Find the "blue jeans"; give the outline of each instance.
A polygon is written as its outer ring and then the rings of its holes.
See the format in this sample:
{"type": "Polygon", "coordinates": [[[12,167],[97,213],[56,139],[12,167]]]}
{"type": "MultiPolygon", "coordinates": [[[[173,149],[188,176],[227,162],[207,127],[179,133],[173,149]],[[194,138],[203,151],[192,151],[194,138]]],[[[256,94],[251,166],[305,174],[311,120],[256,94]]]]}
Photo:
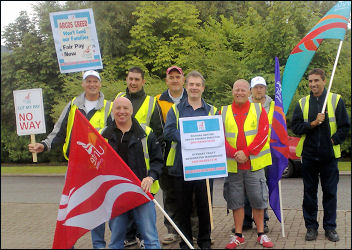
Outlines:
{"type": "MultiPolygon", "coordinates": [[[[146,249],[160,249],[160,245],[158,236],[158,232],[156,226],[156,213],[153,201],[151,201],[146,203],[131,210],[129,210],[133,212],[134,220],[137,226],[137,231],[141,234],[141,238],[144,240],[144,244],[146,249]]],[[[109,221],[109,225],[111,230],[111,238],[109,246],[110,249],[124,249],[124,242],[126,235],[128,220],[128,214],[124,213],[114,218],[109,221]]]]}
{"type": "Polygon", "coordinates": [[[106,244],[104,237],[105,235],[105,222],[100,225],[92,230],[91,231],[92,244],[94,249],[105,248],[106,244]]]}

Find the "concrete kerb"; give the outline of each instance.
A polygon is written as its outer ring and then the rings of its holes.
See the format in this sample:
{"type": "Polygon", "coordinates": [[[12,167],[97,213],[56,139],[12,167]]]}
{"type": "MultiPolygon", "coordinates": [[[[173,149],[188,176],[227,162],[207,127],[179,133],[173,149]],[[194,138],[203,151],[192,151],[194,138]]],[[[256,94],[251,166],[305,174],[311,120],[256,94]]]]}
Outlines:
{"type": "MultiPolygon", "coordinates": [[[[18,174],[20,173],[13,174],[5,173],[1,173],[1,176],[40,176],[38,177],[43,176],[65,176],[65,174],[63,173],[58,173],[56,174],[57,173],[50,174],[52,173],[28,173],[18,174]]],[[[351,175],[351,171],[340,171],[340,175],[351,175]]]]}

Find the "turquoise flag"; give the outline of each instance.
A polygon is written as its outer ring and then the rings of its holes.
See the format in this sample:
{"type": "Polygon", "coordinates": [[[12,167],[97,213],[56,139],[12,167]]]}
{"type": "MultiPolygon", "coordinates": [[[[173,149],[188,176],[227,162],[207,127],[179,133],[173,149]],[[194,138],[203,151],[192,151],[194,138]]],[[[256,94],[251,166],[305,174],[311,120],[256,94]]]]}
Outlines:
{"type": "Polygon", "coordinates": [[[350,14],[351,8],[351,1],[339,1],[310,31],[295,47],[292,51],[288,59],[284,70],[282,84],[282,94],[284,111],[286,115],[297,87],[321,42],[325,39],[336,39],[343,40],[345,35],[350,14]]]}

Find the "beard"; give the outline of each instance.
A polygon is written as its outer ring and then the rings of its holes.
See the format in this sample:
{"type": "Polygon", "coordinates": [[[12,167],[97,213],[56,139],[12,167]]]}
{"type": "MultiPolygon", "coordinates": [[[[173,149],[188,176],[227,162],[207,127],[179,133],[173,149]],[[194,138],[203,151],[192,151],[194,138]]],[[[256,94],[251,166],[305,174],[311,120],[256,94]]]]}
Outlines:
{"type": "Polygon", "coordinates": [[[266,98],[264,97],[266,96],[258,97],[252,96],[253,99],[257,101],[261,101],[266,98]]]}

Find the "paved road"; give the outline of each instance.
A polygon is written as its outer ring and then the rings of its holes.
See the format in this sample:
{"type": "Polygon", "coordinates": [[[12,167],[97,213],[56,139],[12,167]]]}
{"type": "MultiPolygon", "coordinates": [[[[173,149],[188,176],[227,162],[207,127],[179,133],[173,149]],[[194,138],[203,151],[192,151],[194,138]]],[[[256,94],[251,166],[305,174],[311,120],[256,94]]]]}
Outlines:
{"type": "MultiPolygon", "coordinates": [[[[64,183],[64,176],[1,176],[1,202],[41,203],[53,203],[57,204],[60,198],[64,183]]],[[[301,209],[303,196],[303,183],[301,178],[289,178],[285,179],[282,179],[282,200],[284,208],[301,209]]],[[[351,210],[351,175],[341,175],[338,187],[338,210],[351,210]]],[[[214,183],[214,206],[219,207],[225,207],[226,204],[222,194],[223,186],[223,179],[216,179],[214,183]]],[[[319,187],[319,209],[322,209],[321,198],[322,198],[321,187],[319,187]]],[[[162,204],[162,195],[160,191],[157,196],[158,203],[162,204]]]]}
{"type": "MultiPolygon", "coordinates": [[[[64,176],[50,177],[19,177],[1,176],[1,249],[46,249],[51,248],[54,234],[59,200],[64,183],[64,176]]],[[[341,176],[339,186],[339,198],[337,216],[337,231],[340,237],[340,241],[335,243],[327,240],[324,235],[324,231],[320,225],[317,241],[305,241],[304,236],[306,231],[302,214],[301,206],[303,190],[302,179],[286,179],[282,180],[285,224],[285,233],[286,237],[282,237],[281,227],[272,210],[268,210],[270,219],[268,236],[273,240],[275,249],[351,249],[351,181],[350,176],[341,176]]],[[[228,241],[234,223],[231,214],[226,215],[225,201],[222,197],[222,180],[218,179],[215,183],[214,190],[214,207],[213,211],[214,223],[214,229],[211,236],[214,240],[213,249],[223,249],[228,241]]],[[[255,229],[243,232],[247,243],[240,246],[239,249],[264,249],[256,242],[257,234],[255,229]]],[[[75,249],[87,249],[92,247],[90,234],[88,232],[75,243],[75,249]]],[[[157,226],[160,239],[167,232],[163,222],[163,215],[157,208],[157,226]]],[[[178,242],[168,245],[162,245],[163,249],[179,249],[178,242]]],[[[319,205],[318,220],[322,226],[323,213],[319,205]]],[[[106,239],[109,243],[110,231],[106,229],[106,239]]],[[[161,205],[161,192],[156,197],[161,205]]],[[[129,249],[138,248],[134,246],[129,249]]]]}

